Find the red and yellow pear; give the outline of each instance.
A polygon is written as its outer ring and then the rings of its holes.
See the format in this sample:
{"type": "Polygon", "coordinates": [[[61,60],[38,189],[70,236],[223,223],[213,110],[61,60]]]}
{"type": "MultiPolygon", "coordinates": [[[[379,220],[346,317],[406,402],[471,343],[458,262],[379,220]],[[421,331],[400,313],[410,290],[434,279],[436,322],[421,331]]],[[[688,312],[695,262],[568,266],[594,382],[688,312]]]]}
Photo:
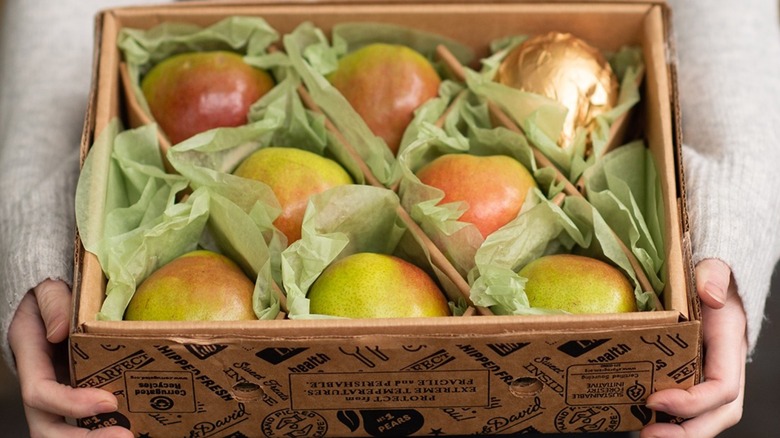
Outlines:
{"type": "Polygon", "coordinates": [[[250,106],[274,87],[274,79],[265,71],[251,66],[245,63],[241,55],[225,51],[210,51],[206,52],[192,52],[175,55],[154,66],[142,79],[141,88],[153,117],[172,144],[176,144],[194,135],[214,128],[239,126],[247,123],[247,116],[250,106]]]}
{"type": "Polygon", "coordinates": [[[425,102],[437,95],[441,80],[437,72],[428,60],[418,52],[404,45],[377,43],[365,46],[340,58],[337,69],[328,76],[329,80],[342,94],[362,118],[373,133],[383,139],[393,154],[397,154],[403,134],[414,116],[414,111],[425,102]]]}
{"type": "Polygon", "coordinates": [[[180,256],[156,270],[140,284],[129,303],[124,316],[124,320],[159,321],[207,321],[253,320],[257,318],[253,310],[253,299],[254,283],[241,269],[237,264],[225,256],[211,251],[197,250],[180,256]]]}
{"type": "Polygon", "coordinates": [[[416,175],[422,183],[442,190],[445,194],[440,204],[460,201],[468,204],[468,208],[458,220],[474,224],[483,236],[486,237],[515,218],[519,214],[528,192],[537,185],[532,175],[519,161],[504,155],[480,156],[465,154],[446,154],[435,159],[418,170],[416,175]]]}

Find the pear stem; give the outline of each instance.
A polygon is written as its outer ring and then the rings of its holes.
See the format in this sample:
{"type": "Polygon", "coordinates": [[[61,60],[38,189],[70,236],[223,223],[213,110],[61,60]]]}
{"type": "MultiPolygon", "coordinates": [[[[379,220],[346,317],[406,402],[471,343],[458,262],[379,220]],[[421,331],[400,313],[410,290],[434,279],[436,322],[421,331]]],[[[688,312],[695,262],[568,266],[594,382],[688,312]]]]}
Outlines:
{"type": "MultiPolygon", "coordinates": [[[[625,244],[613,230],[611,230],[621,249],[629,261],[636,274],[640,287],[645,291],[652,292],[654,310],[663,310],[663,306],[648,279],[642,267],[631,250],[625,244]]],[[[556,182],[564,184],[564,194],[585,199],[583,193],[579,191],[545,155],[535,147],[529,143],[536,161],[541,167],[553,169],[556,173],[555,178],[556,182]]],[[[444,62],[448,69],[459,81],[466,82],[466,73],[464,68],[451,52],[443,45],[438,45],[436,51],[438,58],[444,62]]],[[[489,112],[500,125],[516,133],[524,134],[522,130],[500,107],[490,100],[486,99],[489,112]]],[[[563,202],[563,197],[556,196],[554,200],[559,207],[563,202]]],[[[610,139],[609,144],[618,142],[614,139],[610,139]]]]}
{"type": "MultiPolygon", "coordinates": [[[[401,206],[396,209],[398,215],[413,232],[417,234],[424,244],[430,255],[432,262],[454,282],[462,296],[470,306],[474,306],[469,297],[470,287],[445,256],[401,206]]],[[[372,186],[386,188],[376,177],[362,158],[355,150],[352,145],[315,102],[304,86],[300,84],[296,89],[304,105],[312,111],[324,116],[326,130],[331,132],[342,145],[349,155],[359,166],[367,182],[372,186]]],[[[492,311],[484,307],[477,307],[477,312],[482,315],[493,315],[492,311]]]]}

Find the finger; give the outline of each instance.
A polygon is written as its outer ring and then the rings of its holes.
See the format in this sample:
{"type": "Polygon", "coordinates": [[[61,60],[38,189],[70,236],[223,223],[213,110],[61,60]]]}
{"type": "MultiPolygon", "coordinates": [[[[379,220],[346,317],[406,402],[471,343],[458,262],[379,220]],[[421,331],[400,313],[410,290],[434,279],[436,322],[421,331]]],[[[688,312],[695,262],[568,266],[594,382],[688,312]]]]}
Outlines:
{"type": "MultiPolygon", "coordinates": [[[[653,438],[657,437],[674,438],[698,438],[715,437],[725,430],[735,425],[741,420],[743,408],[744,396],[744,390],[742,390],[736,400],[728,404],[678,425],[665,423],[657,423],[649,426],[643,429],[640,434],[640,438],[653,438]]],[[[741,387],[744,388],[745,376],[744,367],[740,378],[741,387]]]]}
{"type": "Polygon", "coordinates": [[[669,389],[660,391],[650,396],[647,404],[649,408],[685,418],[695,417],[729,403],[737,398],[742,387],[740,381],[736,376],[740,376],[744,369],[747,346],[745,335],[745,317],[740,300],[733,287],[730,287],[728,301],[723,309],[715,309],[704,307],[702,316],[705,351],[704,382],[685,390],[679,389],[669,389]],[[734,346],[739,346],[736,352],[734,346]]]}
{"type": "Polygon", "coordinates": [[[731,273],[729,266],[722,261],[717,259],[705,259],[698,263],[695,270],[696,284],[697,293],[704,304],[712,308],[722,308],[726,302],[728,287],[730,283],[731,273]]]}
{"type": "Polygon", "coordinates": [[[46,329],[46,335],[48,340],[53,343],[58,343],[64,341],[68,334],[68,330],[70,315],[71,295],[69,287],[63,281],[51,280],[46,280],[34,288],[34,291],[38,304],[46,329]]]}
{"type": "Polygon", "coordinates": [[[17,310],[9,330],[9,342],[16,359],[23,401],[29,408],[46,412],[61,416],[75,418],[115,411],[117,407],[116,397],[109,392],[93,388],[74,388],[57,382],[52,361],[52,345],[45,339],[45,330],[34,296],[29,294],[24,297],[17,310]]]}
{"type": "Polygon", "coordinates": [[[76,427],[65,422],[62,417],[36,410],[31,408],[27,408],[26,413],[30,427],[30,436],[72,438],[132,438],[134,434],[127,429],[117,426],[92,430],[76,427]]]}

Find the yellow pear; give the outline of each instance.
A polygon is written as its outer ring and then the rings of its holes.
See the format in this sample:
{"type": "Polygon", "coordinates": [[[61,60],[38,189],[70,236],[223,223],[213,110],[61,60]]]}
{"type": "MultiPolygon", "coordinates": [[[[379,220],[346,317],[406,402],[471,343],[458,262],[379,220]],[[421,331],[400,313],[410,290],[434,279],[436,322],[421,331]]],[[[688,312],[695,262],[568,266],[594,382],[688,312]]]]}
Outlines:
{"type": "Polygon", "coordinates": [[[234,172],[234,175],[263,182],[271,188],[280,204],[282,211],[273,224],[286,236],[290,244],[300,239],[303,217],[310,197],[333,187],[353,183],[352,177],[338,162],[314,153],[300,149],[288,147],[266,147],[255,152],[244,160],[234,172]]]}
{"type": "Polygon", "coordinates": [[[519,271],[519,275],[527,279],[525,289],[530,305],[537,308],[556,309],[579,314],[632,312],[637,310],[634,289],[626,276],[618,269],[609,264],[594,258],[570,254],[547,255],[531,262],[519,271]]]}
{"type": "Polygon", "coordinates": [[[435,316],[449,316],[450,312],[447,300],[437,285],[427,273],[413,264],[394,256],[374,253],[357,253],[334,262],[324,271],[311,287],[308,293],[311,313],[352,318],[389,318],[435,316]]]}

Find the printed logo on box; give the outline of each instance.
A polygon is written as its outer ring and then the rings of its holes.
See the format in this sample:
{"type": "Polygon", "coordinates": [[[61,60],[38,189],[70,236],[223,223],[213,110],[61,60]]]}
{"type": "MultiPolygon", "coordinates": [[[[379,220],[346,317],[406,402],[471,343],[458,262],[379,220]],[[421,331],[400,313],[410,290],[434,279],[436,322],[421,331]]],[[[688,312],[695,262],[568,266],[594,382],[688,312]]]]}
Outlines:
{"type": "Polygon", "coordinates": [[[129,412],[150,413],[192,413],[196,411],[196,404],[193,374],[189,372],[139,372],[125,372],[125,385],[128,402],[128,408],[129,412]]]}
{"type": "Polygon", "coordinates": [[[327,423],[321,415],[313,411],[305,410],[282,409],[269,414],[262,422],[261,427],[265,436],[271,438],[278,437],[304,436],[309,437],[323,437],[327,431],[328,427],[327,423]]]}
{"type": "Polygon", "coordinates": [[[487,344],[488,347],[502,357],[505,357],[531,344],[528,342],[522,342],[520,343],[501,343],[487,344]]]}
{"type": "Polygon", "coordinates": [[[571,366],[567,369],[566,404],[574,406],[633,404],[643,403],[652,390],[654,366],[652,362],[619,362],[613,363],[578,365],[571,366]]]}
{"type": "Polygon", "coordinates": [[[109,412],[111,413],[98,414],[94,416],[79,419],[78,422],[81,427],[93,430],[115,426],[120,426],[129,429],[131,428],[131,424],[128,418],[119,412],[109,412]]]}
{"type": "Polygon", "coordinates": [[[529,427],[523,427],[528,422],[537,417],[544,415],[546,409],[543,404],[543,400],[537,396],[530,400],[523,398],[517,398],[512,401],[513,409],[509,415],[501,415],[490,418],[482,427],[480,433],[483,435],[489,435],[504,434],[514,430],[516,431],[522,426],[524,431],[529,427]]]}
{"type": "MultiPolygon", "coordinates": [[[[194,425],[186,436],[193,438],[201,438],[223,436],[222,434],[227,430],[245,422],[250,419],[250,413],[246,410],[246,406],[243,402],[238,402],[234,409],[228,413],[221,412],[214,417],[208,417],[194,425]]],[[[236,436],[234,433],[228,436],[236,436]]],[[[202,415],[197,418],[205,417],[202,415]]]]}
{"type": "Polygon", "coordinates": [[[608,338],[606,339],[575,340],[564,343],[558,347],[558,350],[572,357],[578,357],[611,340],[608,338]]]}
{"type": "Polygon", "coordinates": [[[285,361],[290,358],[295,356],[308,349],[304,347],[296,348],[272,348],[268,347],[256,353],[257,357],[264,360],[270,364],[277,365],[285,361]]]}
{"type": "Polygon", "coordinates": [[[558,413],[555,419],[555,426],[558,431],[564,433],[614,432],[621,422],[621,417],[615,408],[611,406],[590,406],[588,407],[569,407],[565,408],[558,413]]]}
{"type": "Polygon", "coordinates": [[[679,384],[690,378],[694,377],[697,370],[698,364],[695,358],[666,374],[675,380],[675,382],[679,384]]]}
{"type": "Polygon", "coordinates": [[[142,368],[153,362],[155,360],[143,350],[139,350],[115,362],[92,374],[76,381],[78,387],[95,387],[99,388],[119,379],[128,372],[142,368]]]}
{"type": "Polygon", "coordinates": [[[361,410],[357,412],[350,410],[346,410],[338,411],[337,418],[353,432],[357,431],[360,428],[362,420],[364,430],[372,437],[387,437],[410,436],[420,430],[424,424],[425,420],[421,413],[412,409],[374,409],[370,410],[361,410]]]}
{"type": "Polygon", "coordinates": [[[401,371],[427,371],[434,370],[443,366],[456,359],[451,354],[444,349],[441,349],[428,355],[401,369],[401,371]]]}
{"type": "Polygon", "coordinates": [[[205,345],[197,344],[184,344],[184,346],[192,355],[201,360],[204,360],[214,355],[227,348],[227,345],[217,344],[209,344],[205,345]]]}

